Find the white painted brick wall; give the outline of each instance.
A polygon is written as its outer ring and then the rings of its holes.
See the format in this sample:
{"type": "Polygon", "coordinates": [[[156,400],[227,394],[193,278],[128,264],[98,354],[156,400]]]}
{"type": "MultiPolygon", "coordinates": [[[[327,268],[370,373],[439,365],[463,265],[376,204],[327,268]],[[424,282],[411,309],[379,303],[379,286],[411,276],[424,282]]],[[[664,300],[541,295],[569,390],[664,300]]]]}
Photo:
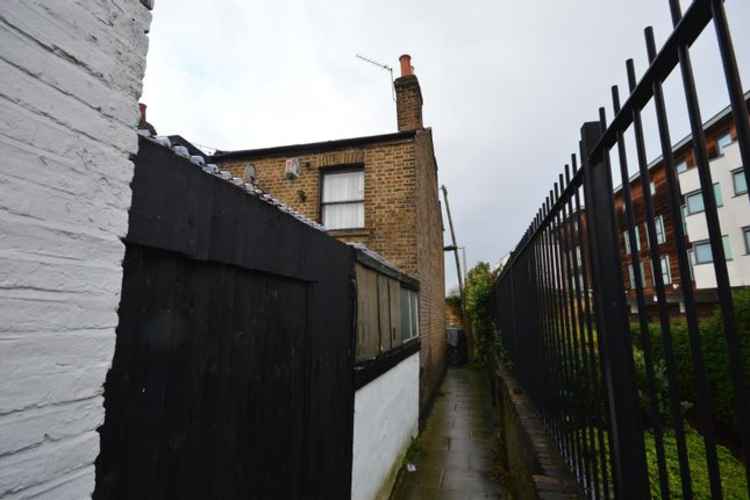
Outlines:
{"type": "Polygon", "coordinates": [[[124,251],[120,238],[126,234],[133,168],[129,157],[137,151],[136,125],[148,44],[149,11],[139,0],[0,0],[0,499],[32,498],[77,499],[89,497],[94,487],[94,462],[99,450],[98,428],[104,417],[102,385],[113,355],[124,251]]]}
{"type": "Polygon", "coordinates": [[[401,462],[412,440],[418,435],[419,413],[419,384],[420,354],[416,353],[355,392],[354,429],[353,433],[352,500],[378,500],[389,498],[401,462]]]}

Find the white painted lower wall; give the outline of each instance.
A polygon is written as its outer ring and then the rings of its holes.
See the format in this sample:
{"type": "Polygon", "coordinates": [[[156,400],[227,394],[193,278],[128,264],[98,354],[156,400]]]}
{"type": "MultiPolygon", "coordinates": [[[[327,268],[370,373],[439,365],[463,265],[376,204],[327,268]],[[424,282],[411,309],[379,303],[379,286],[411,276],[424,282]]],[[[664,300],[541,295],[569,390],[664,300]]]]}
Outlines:
{"type": "Polygon", "coordinates": [[[100,449],[97,428],[104,420],[103,383],[113,355],[122,277],[123,244],[120,239],[127,232],[133,165],[129,157],[137,151],[138,104],[145,67],[151,12],[137,0],[80,0],[74,1],[4,0],[0,2],[0,188],[0,498],[79,499],[89,497],[94,488],[94,462],[100,449]]]}
{"type": "Polygon", "coordinates": [[[357,391],[355,397],[352,479],[352,500],[369,500],[388,498],[397,474],[400,463],[413,438],[417,436],[419,420],[419,380],[420,354],[416,353],[357,391]]]}

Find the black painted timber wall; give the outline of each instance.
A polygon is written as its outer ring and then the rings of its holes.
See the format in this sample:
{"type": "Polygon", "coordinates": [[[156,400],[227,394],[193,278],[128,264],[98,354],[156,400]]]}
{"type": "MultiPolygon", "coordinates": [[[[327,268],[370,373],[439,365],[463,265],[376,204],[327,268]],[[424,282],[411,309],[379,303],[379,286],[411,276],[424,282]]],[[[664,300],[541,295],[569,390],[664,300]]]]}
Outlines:
{"type": "Polygon", "coordinates": [[[207,174],[169,150],[142,138],[136,163],[115,354],[105,385],[106,420],[100,429],[101,446],[94,499],[195,499],[310,498],[341,499],[350,497],[353,411],[354,250],[220,179],[207,174]]]}

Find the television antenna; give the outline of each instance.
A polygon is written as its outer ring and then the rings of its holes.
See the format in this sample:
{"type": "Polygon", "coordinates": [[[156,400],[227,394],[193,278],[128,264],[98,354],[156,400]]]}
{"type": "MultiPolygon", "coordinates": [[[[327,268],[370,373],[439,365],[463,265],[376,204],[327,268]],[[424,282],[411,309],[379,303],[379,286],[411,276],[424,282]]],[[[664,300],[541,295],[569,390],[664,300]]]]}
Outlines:
{"type": "Polygon", "coordinates": [[[394,79],[393,74],[393,68],[389,66],[366,57],[359,54],[355,54],[355,58],[356,57],[366,62],[388,71],[390,74],[390,84],[392,92],[392,97],[394,102],[396,102],[395,89],[393,83],[394,79]]]}

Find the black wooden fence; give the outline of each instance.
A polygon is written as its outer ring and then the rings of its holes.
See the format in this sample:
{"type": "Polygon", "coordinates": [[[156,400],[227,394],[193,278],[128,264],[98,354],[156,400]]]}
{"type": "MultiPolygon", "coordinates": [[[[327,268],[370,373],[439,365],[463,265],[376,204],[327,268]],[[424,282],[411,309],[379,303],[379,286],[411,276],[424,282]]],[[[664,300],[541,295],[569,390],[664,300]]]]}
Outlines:
{"type": "Polygon", "coordinates": [[[707,481],[712,499],[747,497],[747,467],[750,462],[750,396],[728,275],[704,131],[688,48],[708,26],[714,26],[731,102],[746,179],[750,180],[750,124],[722,0],[694,0],[683,16],[678,0],[669,1],[675,28],[658,54],[651,28],[645,32],[650,65],[638,83],[632,59],[626,62],[630,96],[621,106],[616,86],[613,90],[614,119],[608,124],[602,107],[598,121],[582,125],[580,148],[581,169],[574,154],[495,283],[496,322],[513,371],[540,409],[549,432],[589,498],[695,498],[697,480],[707,481]],[[651,245],[649,259],[653,267],[658,308],[654,339],[643,294],[643,282],[633,225],[633,211],[624,134],[632,131],[637,152],[636,161],[644,198],[649,241],[657,241],[641,112],[647,104],[654,102],[673,221],[681,221],[681,194],[675,168],[662,82],[679,66],[690,121],[695,159],[703,192],[721,315],[721,328],[726,342],[739,448],[740,473],[731,474],[717,455],[717,434],[714,425],[715,402],[707,374],[700,336],[684,226],[676,222],[675,235],[690,348],[688,353],[695,372],[696,414],[702,450],[688,450],[686,424],[680,399],[670,319],[658,245],[651,245]],[[630,331],[614,205],[610,150],[616,147],[625,206],[625,223],[632,253],[639,323],[630,331]],[[633,344],[635,339],[643,350],[645,382],[638,381],[633,344]],[[658,347],[663,354],[665,372],[658,374],[653,351],[658,347]],[[660,377],[666,378],[666,394],[659,393],[660,377]],[[725,493],[729,484],[742,486],[732,494],[725,493]]]}
{"type": "Polygon", "coordinates": [[[342,499],[350,496],[353,412],[354,250],[225,181],[208,174],[166,148],[142,138],[136,165],[115,354],[105,387],[106,418],[101,430],[101,451],[97,463],[96,499],[158,499],[305,498],[342,499]]]}

